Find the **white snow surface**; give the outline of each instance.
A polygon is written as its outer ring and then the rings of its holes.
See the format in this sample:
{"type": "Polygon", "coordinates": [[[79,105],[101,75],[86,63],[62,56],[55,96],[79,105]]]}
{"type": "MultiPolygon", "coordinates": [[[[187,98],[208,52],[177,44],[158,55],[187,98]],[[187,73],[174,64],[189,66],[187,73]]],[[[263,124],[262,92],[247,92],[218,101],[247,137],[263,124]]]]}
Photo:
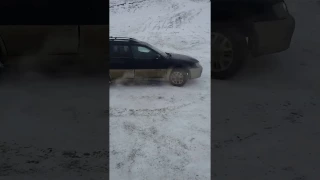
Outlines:
{"type": "Polygon", "coordinates": [[[154,180],[167,179],[210,179],[210,23],[210,1],[172,0],[126,1],[112,0],[110,4],[110,36],[132,37],[147,42],[167,52],[186,54],[198,59],[204,68],[201,78],[190,81],[182,88],[172,86],[166,83],[158,83],[154,84],[142,83],[125,86],[120,84],[116,84],[110,87],[110,176],[111,180],[126,179],[135,180],[150,179],[154,180]]]}

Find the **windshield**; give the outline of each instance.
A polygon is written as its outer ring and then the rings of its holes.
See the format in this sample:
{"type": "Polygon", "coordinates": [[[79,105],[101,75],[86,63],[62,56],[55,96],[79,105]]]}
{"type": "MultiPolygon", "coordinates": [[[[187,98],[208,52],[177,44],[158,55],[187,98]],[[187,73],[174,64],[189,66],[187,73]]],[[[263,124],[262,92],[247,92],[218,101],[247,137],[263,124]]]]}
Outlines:
{"type": "Polygon", "coordinates": [[[168,55],[164,52],[157,48],[147,43],[146,43],[148,46],[161,55],[165,57],[168,57],[168,55]]]}

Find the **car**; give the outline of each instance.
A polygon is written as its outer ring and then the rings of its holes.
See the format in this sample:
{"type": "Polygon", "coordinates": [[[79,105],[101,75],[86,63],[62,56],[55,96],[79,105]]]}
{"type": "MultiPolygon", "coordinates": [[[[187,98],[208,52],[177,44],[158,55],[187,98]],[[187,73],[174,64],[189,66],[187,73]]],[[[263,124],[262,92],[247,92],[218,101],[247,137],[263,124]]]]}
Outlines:
{"type": "Polygon", "coordinates": [[[290,14],[286,4],[283,0],[211,0],[212,6],[212,19],[212,53],[211,70],[212,78],[217,79],[227,79],[235,76],[245,61],[250,55],[254,57],[281,52],[287,50],[290,46],[295,28],[295,18],[290,14]]]}
{"type": "Polygon", "coordinates": [[[87,74],[104,73],[106,78],[108,75],[108,61],[107,63],[109,29],[108,22],[108,2],[99,0],[87,1],[83,1],[67,0],[69,1],[55,0],[32,1],[30,0],[16,0],[14,1],[7,1],[1,2],[0,15],[3,17],[0,23],[0,67],[3,66],[3,71],[19,72],[33,71],[52,74],[61,72],[81,74],[87,74]]]}
{"type": "Polygon", "coordinates": [[[117,79],[163,79],[169,81],[172,85],[180,87],[186,85],[185,84],[189,79],[193,79],[201,77],[202,71],[203,69],[198,60],[192,57],[185,55],[178,54],[165,52],[153,46],[146,42],[140,41],[134,38],[126,37],[110,37],[109,40],[109,69],[109,77],[111,82],[117,79]]]}
{"type": "Polygon", "coordinates": [[[4,60],[0,64],[4,64],[4,70],[8,69],[16,71],[20,71],[55,72],[67,72],[82,73],[86,74],[105,71],[107,74],[108,63],[107,65],[108,41],[108,25],[83,25],[72,25],[62,26],[56,25],[52,26],[48,25],[16,26],[4,26],[0,25],[0,38],[1,60],[4,60]]]}

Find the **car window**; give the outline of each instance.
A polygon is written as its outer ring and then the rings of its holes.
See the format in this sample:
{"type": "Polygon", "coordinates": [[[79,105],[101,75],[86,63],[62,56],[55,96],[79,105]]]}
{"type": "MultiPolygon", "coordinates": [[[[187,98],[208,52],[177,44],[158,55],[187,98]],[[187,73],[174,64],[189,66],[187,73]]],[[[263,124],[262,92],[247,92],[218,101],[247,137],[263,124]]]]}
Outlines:
{"type": "Polygon", "coordinates": [[[139,52],[145,53],[149,53],[150,51],[150,49],[143,47],[139,46],[137,47],[139,52]]]}
{"type": "Polygon", "coordinates": [[[133,56],[135,59],[155,59],[157,57],[157,53],[149,48],[142,46],[132,46],[132,50],[133,56]]]}
{"type": "Polygon", "coordinates": [[[130,51],[129,46],[123,45],[113,45],[111,46],[110,47],[110,51],[111,57],[118,58],[129,58],[131,54],[130,55],[130,51]]]}

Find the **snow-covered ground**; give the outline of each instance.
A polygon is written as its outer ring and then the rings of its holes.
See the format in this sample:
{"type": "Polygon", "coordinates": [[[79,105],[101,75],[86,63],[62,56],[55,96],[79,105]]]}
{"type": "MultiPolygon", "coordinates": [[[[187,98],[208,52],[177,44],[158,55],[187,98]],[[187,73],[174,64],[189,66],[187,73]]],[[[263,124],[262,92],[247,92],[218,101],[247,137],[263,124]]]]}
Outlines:
{"type": "Polygon", "coordinates": [[[233,81],[212,81],[212,122],[214,128],[212,132],[213,144],[213,177],[217,180],[232,180],[236,179],[247,180],[315,180],[319,179],[320,148],[319,144],[320,132],[320,113],[319,109],[320,103],[320,55],[319,51],[320,43],[320,20],[320,2],[315,0],[287,0],[288,7],[296,20],[296,29],[290,49],[281,53],[250,60],[244,70],[233,81]]]}
{"type": "Polygon", "coordinates": [[[133,37],[147,42],[165,51],[190,55],[198,59],[204,68],[201,78],[189,81],[184,87],[180,88],[164,83],[149,84],[143,83],[126,86],[117,84],[110,87],[110,179],[129,179],[134,180],[151,179],[155,180],[159,179],[210,179],[210,23],[210,1],[174,0],[126,1],[112,0],[110,4],[110,36],[133,37]]]}

